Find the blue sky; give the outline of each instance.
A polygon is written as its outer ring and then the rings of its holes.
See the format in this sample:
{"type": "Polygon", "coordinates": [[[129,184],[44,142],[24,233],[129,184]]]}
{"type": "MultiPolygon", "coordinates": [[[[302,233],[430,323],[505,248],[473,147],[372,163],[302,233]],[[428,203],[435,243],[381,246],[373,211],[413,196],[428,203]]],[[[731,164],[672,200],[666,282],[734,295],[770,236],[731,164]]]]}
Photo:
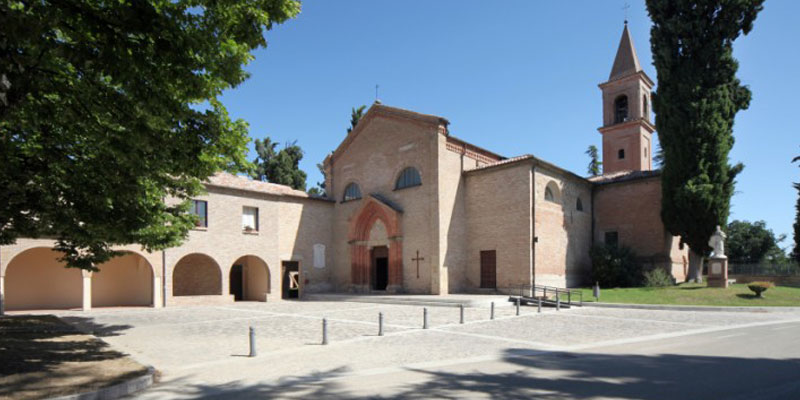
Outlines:
{"type": "MultiPolygon", "coordinates": [[[[379,98],[385,104],[448,118],[453,135],[507,156],[531,153],[582,175],[588,161],[584,153],[589,144],[602,145],[597,128],[601,123],[601,94],[597,85],[608,78],[623,26],[625,0],[541,1],[438,1],[305,0],[300,16],[267,32],[268,47],[255,52],[256,59],[247,68],[253,76],[242,85],[225,93],[223,100],[232,116],[250,122],[252,138],[270,137],[278,142],[296,141],[306,152],[300,167],[309,174],[309,187],[321,179],[315,167],[345,136],[352,107],[374,102],[376,84],[380,85],[379,98]]],[[[800,2],[785,0],[768,1],[751,34],[736,41],[735,54],[740,63],[739,78],[754,91],[750,109],[738,113],[734,130],[736,141],[730,160],[746,164],[732,201],[731,219],[765,220],[774,231],[790,236],[782,245],[790,245],[796,195],[790,182],[800,180],[800,168],[789,161],[800,153],[800,101],[800,52],[795,42],[800,38],[800,24],[796,23],[800,2]]],[[[627,19],[644,70],[656,81],[649,44],[649,21],[643,1],[631,1],[627,19]]]]}

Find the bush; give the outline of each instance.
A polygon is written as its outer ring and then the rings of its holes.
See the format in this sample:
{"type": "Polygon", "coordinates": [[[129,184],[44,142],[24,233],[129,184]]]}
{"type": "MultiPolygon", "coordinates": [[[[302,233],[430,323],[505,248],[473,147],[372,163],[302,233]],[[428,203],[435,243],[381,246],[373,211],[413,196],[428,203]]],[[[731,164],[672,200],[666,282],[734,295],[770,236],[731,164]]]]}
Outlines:
{"type": "Polygon", "coordinates": [[[647,287],[664,287],[671,286],[674,284],[672,276],[666,272],[666,270],[662,268],[655,268],[651,270],[644,273],[643,279],[643,285],[647,287]]]}
{"type": "Polygon", "coordinates": [[[759,281],[755,282],[751,282],[747,287],[757,295],[755,296],[759,298],[763,297],[762,294],[764,292],[768,289],[775,286],[772,282],[764,281],[759,281]]]}
{"type": "Polygon", "coordinates": [[[592,248],[590,252],[592,263],[592,280],[599,283],[601,287],[632,287],[641,285],[643,281],[643,272],[641,264],[637,260],[637,256],[630,248],[623,246],[618,247],[598,245],[592,248]]]}

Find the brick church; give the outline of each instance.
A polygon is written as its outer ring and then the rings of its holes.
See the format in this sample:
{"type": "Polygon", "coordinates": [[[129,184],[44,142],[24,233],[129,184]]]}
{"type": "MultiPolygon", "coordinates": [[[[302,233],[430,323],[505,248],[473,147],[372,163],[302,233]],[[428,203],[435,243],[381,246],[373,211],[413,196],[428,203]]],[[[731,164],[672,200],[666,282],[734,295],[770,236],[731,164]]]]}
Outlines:
{"type": "Polygon", "coordinates": [[[223,303],[242,300],[259,301],[296,297],[315,292],[392,293],[432,294],[509,292],[530,284],[566,287],[588,284],[591,268],[589,249],[599,243],[630,246],[648,265],[667,269],[678,281],[686,276],[687,251],[665,229],[660,218],[661,185],[659,171],[652,169],[652,136],[655,128],[650,117],[650,94],[654,83],[642,69],[626,25],[608,80],[599,85],[602,92],[602,140],[603,175],[586,178],[529,154],[507,157],[454,137],[445,118],[374,103],[355,128],[324,161],[328,198],[315,198],[287,187],[218,173],[206,183],[207,194],[192,201],[200,222],[182,246],[151,254],[134,245],[121,248],[127,253],[102,265],[93,273],[62,267],[49,239],[20,239],[16,244],[0,247],[0,288],[6,309],[90,308],[110,306],[162,306],[223,303]]]}

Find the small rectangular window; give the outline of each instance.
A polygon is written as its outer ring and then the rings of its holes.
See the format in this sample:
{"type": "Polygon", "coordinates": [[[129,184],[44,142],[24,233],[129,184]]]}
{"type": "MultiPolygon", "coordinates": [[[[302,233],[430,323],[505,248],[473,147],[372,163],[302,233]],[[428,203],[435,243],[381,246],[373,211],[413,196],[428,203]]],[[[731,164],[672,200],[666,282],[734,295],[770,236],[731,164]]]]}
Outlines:
{"type": "Polygon", "coordinates": [[[196,215],[199,219],[196,224],[197,227],[208,227],[207,201],[199,200],[192,200],[192,205],[190,210],[191,214],[196,215]]]}
{"type": "Polygon", "coordinates": [[[242,215],[242,229],[245,231],[259,231],[259,217],[258,208],[245,206],[244,205],[242,215]]]}
{"type": "Polygon", "coordinates": [[[614,231],[610,232],[605,232],[604,242],[606,246],[614,247],[618,247],[618,232],[614,231]]]}

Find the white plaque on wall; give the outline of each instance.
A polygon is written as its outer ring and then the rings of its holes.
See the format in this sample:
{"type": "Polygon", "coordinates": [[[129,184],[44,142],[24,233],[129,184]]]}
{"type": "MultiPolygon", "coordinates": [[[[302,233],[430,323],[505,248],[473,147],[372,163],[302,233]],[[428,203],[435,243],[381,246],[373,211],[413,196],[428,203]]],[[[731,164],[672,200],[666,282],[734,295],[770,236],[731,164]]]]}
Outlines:
{"type": "Polygon", "coordinates": [[[325,268],[325,244],[314,244],[313,247],[313,264],[314,268],[325,268]]]}

